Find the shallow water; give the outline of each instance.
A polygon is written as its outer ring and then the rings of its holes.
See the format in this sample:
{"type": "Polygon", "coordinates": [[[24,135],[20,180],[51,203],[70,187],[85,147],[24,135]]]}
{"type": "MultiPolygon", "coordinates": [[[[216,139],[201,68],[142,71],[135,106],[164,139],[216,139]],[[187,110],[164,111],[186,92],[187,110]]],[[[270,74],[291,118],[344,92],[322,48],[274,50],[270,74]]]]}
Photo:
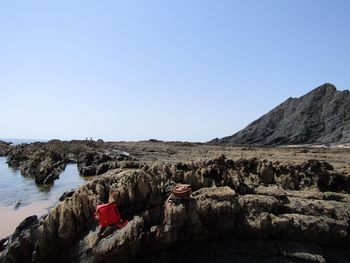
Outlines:
{"type": "Polygon", "coordinates": [[[1,141],[3,141],[12,143],[12,145],[26,144],[28,144],[36,142],[46,142],[49,140],[35,139],[24,139],[8,138],[0,138],[1,141]]]}
{"type": "Polygon", "coordinates": [[[44,214],[59,202],[59,198],[64,192],[78,187],[87,181],[87,180],[80,176],[76,164],[68,164],[65,170],[60,175],[59,179],[55,181],[52,186],[37,186],[35,183],[33,178],[22,176],[18,170],[15,170],[9,167],[6,162],[6,157],[0,157],[0,239],[12,233],[21,221],[27,217],[35,214],[39,216],[44,214]],[[16,204],[20,203],[17,208],[16,209],[16,204]]]}

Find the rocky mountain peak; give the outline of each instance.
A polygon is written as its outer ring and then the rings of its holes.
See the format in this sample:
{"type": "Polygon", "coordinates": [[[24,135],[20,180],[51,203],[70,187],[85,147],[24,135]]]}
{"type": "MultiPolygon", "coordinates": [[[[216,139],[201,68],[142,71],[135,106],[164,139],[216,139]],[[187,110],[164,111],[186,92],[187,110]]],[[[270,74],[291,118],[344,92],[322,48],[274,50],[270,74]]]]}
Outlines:
{"type": "Polygon", "coordinates": [[[330,96],[336,92],[341,92],[337,90],[336,86],[330,83],[326,83],[312,90],[304,96],[311,96],[315,97],[315,96],[319,97],[330,96]]]}
{"type": "Polygon", "coordinates": [[[247,126],[247,127],[233,135],[225,137],[221,139],[211,141],[212,143],[227,144],[277,145],[304,144],[335,144],[350,143],[350,96],[348,90],[342,91],[338,91],[334,85],[329,83],[325,83],[309,92],[300,98],[290,98],[247,126]]]}

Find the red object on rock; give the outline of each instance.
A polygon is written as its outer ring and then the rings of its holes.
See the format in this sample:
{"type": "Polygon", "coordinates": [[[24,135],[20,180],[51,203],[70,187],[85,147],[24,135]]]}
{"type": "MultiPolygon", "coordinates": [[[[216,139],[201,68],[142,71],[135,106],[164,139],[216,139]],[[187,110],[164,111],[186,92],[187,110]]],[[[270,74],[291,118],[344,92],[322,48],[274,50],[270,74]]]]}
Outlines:
{"type": "Polygon", "coordinates": [[[191,193],[192,193],[192,189],[190,184],[178,184],[173,188],[172,192],[176,197],[185,198],[189,198],[191,193]]]}
{"type": "Polygon", "coordinates": [[[128,222],[128,221],[122,219],[117,206],[114,202],[110,202],[110,203],[98,205],[96,209],[95,216],[96,219],[98,220],[101,227],[105,227],[111,225],[115,225],[119,228],[121,228],[125,226],[128,222]]]}

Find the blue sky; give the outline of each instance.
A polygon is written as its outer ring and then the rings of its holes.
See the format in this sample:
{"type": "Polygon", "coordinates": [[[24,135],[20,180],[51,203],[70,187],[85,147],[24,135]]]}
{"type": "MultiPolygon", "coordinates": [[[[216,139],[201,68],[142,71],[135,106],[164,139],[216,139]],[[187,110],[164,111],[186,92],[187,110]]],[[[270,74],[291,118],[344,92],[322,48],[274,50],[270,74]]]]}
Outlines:
{"type": "Polygon", "coordinates": [[[350,89],[350,1],[299,0],[281,1],[194,1],[188,0],[160,1],[19,1],[0,1],[0,81],[1,101],[0,106],[1,122],[0,137],[16,138],[69,139],[101,138],[105,140],[141,140],[153,138],[165,140],[202,141],[233,134],[260,116],[290,97],[297,97],[326,82],[332,82],[339,90],[350,89]]]}

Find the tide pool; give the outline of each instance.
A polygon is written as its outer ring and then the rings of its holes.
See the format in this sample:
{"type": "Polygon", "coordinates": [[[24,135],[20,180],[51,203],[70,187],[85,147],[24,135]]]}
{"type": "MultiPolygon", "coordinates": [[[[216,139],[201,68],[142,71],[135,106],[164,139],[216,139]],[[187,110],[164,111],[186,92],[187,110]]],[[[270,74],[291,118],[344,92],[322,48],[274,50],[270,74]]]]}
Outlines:
{"type": "Polygon", "coordinates": [[[44,214],[59,202],[59,197],[65,192],[69,190],[74,189],[88,181],[80,176],[76,164],[68,164],[63,172],[60,174],[59,179],[55,180],[53,185],[49,186],[37,186],[34,181],[34,178],[21,176],[20,172],[9,167],[6,162],[6,157],[0,157],[0,222],[2,223],[0,226],[0,239],[12,233],[22,220],[31,215],[36,215],[40,216],[44,214]]]}

